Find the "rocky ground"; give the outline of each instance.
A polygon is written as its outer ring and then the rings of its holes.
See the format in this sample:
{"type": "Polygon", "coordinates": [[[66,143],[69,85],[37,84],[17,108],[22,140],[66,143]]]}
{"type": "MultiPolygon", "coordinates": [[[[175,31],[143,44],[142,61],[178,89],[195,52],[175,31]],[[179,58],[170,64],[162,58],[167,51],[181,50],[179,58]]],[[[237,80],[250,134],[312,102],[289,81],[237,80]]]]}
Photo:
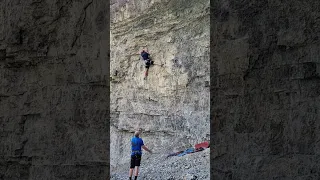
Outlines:
{"type": "MultiPolygon", "coordinates": [[[[210,161],[209,157],[210,153],[210,148],[203,151],[195,153],[185,155],[181,157],[175,156],[166,158],[167,154],[165,153],[160,153],[156,152],[153,154],[144,153],[142,158],[139,176],[139,179],[152,180],[152,179],[171,180],[210,180],[210,161]]],[[[124,164],[111,172],[111,180],[123,180],[128,179],[129,163],[130,161],[128,156],[128,164],[124,164]]]]}

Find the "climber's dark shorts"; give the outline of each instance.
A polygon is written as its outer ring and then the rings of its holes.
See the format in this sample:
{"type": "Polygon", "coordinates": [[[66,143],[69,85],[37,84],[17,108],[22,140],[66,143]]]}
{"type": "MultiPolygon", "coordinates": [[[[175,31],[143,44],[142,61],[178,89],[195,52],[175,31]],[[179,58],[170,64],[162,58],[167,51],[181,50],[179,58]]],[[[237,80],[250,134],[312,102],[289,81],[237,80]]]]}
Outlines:
{"type": "Polygon", "coordinates": [[[153,65],[153,61],[151,60],[145,60],[145,67],[148,68],[151,66],[149,65],[153,65]]]}
{"type": "Polygon", "coordinates": [[[130,168],[134,168],[136,166],[140,166],[141,159],[141,155],[137,155],[139,154],[135,155],[132,155],[131,158],[131,163],[130,168]]]}

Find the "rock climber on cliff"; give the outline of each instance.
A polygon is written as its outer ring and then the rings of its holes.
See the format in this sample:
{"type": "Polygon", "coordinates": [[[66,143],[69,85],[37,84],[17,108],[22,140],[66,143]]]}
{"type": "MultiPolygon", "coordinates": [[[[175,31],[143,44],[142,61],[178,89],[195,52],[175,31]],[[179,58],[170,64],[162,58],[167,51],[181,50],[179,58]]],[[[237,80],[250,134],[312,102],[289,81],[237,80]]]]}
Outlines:
{"type": "Polygon", "coordinates": [[[152,65],[155,63],[150,59],[150,55],[147,49],[145,47],[141,52],[140,54],[143,59],[145,63],[146,70],[145,74],[145,78],[146,78],[148,74],[148,70],[151,64],[152,65]]]}
{"type": "Polygon", "coordinates": [[[150,59],[150,55],[147,49],[145,47],[141,52],[140,54],[144,61],[145,61],[145,65],[147,65],[144,67],[149,68],[153,63],[154,62],[150,59]]]}
{"type": "Polygon", "coordinates": [[[139,171],[140,162],[141,162],[142,151],[141,147],[142,148],[150,153],[152,153],[152,151],[150,150],[145,146],[143,141],[139,136],[141,132],[141,130],[134,132],[134,136],[131,140],[131,150],[132,148],[131,157],[131,163],[129,173],[129,180],[132,180],[132,176],[134,168],[135,168],[135,180],[137,180],[138,175],[139,171]]]}

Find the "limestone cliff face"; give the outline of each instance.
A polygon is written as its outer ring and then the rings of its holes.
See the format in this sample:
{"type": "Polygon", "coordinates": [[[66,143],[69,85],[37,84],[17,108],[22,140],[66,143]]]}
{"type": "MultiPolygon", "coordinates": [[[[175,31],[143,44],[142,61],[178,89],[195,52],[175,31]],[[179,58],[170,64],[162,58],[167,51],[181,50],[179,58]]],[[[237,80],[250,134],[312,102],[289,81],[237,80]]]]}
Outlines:
{"type": "Polygon", "coordinates": [[[111,25],[110,30],[111,44],[111,81],[110,85],[111,95],[111,166],[115,167],[121,164],[127,163],[130,151],[130,139],[134,130],[141,127],[144,132],[142,136],[147,146],[155,151],[162,152],[172,151],[176,148],[193,145],[198,142],[209,138],[210,131],[209,126],[209,83],[210,79],[209,52],[209,32],[210,28],[209,1],[189,0],[156,0],[152,1],[146,0],[133,0],[129,1],[117,1],[111,2],[111,25]],[[145,46],[147,46],[155,65],[150,68],[147,80],[143,80],[145,69],[144,64],[137,53],[145,46]]]}
{"type": "Polygon", "coordinates": [[[108,146],[107,135],[108,128],[105,122],[108,117],[108,110],[107,63],[107,50],[109,41],[107,12],[109,8],[105,2],[98,0],[79,0],[75,1],[49,0],[1,0],[0,5],[0,123],[0,179],[10,180],[39,179],[104,179],[108,168],[106,151],[108,146]]]}
{"type": "Polygon", "coordinates": [[[316,0],[302,1],[271,1],[263,0],[255,1],[251,0],[237,1],[222,0],[216,1],[212,13],[213,17],[212,28],[213,37],[211,46],[213,50],[212,55],[212,103],[213,113],[217,115],[212,127],[214,146],[213,159],[211,166],[214,175],[213,179],[319,179],[320,125],[319,117],[320,93],[320,44],[319,40],[320,14],[320,2],[316,0]]]}

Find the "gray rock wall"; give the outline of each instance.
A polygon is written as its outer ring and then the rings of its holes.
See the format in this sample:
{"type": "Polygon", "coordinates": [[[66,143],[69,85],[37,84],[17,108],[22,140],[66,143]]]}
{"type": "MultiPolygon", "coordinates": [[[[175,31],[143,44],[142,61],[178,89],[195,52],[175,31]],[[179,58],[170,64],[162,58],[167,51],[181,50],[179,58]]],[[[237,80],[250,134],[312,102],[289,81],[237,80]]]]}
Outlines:
{"type": "Polygon", "coordinates": [[[213,10],[213,18],[211,30],[213,36],[211,44],[212,48],[212,96],[212,112],[216,117],[212,124],[212,128],[214,147],[211,166],[214,179],[309,179],[319,179],[320,143],[319,99],[320,91],[320,44],[319,40],[320,14],[320,2],[315,0],[303,1],[268,1],[264,0],[254,1],[235,1],[224,0],[215,2],[213,10]]]}
{"type": "Polygon", "coordinates": [[[32,0],[2,0],[0,4],[0,131],[0,178],[5,180],[44,179],[60,180],[69,179],[105,179],[108,167],[108,127],[106,123],[109,113],[108,108],[109,100],[107,78],[109,78],[107,56],[109,46],[108,21],[107,14],[109,7],[106,2],[97,0],[79,0],[75,1],[49,0],[36,1],[32,0]]]}
{"type": "Polygon", "coordinates": [[[111,23],[110,32],[111,64],[110,68],[111,78],[110,86],[111,92],[111,125],[111,160],[111,167],[117,167],[123,164],[128,167],[130,155],[130,141],[133,131],[138,128],[142,128],[144,132],[142,136],[147,146],[158,152],[167,152],[186,146],[191,147],[195,144],[209,138],[210,129],[209,124],[209,83],[210,79],[209,64],[209,1],[187,0],[177,0],[173,1],[163,0],[154,1],[140,0],[118,1],[111,2],[111,23]],[[139,51],[146,45],[156,65],[150,68],[147,80],[143,80],[145,70],[143,61],[139,59],[139,51]]]}

